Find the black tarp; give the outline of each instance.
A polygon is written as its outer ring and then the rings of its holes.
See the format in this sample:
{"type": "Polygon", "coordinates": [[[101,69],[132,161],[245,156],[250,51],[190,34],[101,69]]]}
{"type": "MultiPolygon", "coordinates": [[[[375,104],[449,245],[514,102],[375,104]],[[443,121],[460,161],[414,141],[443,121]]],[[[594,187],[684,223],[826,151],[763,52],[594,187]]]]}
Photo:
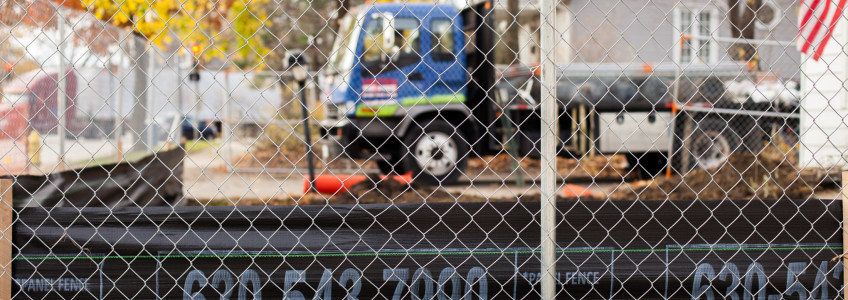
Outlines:
{"type": "MultiPolygon", "coordinates": [[[[493,202],[485,203],[388,204],[254,207],[163,207],[106,209],[102,208],[26,208],[19,211],[14,234],[15,250],[13,268],[16,298],[35,299],[69,297],[81,298],[194,299],[243,299],[255,296],[267,299],[413,299],[419,297],[441,299],[538,299],[539,203],[529,202],[493,202]]],[[[841,252],[841,205],[835,201],[560,201],[557,227],[559,299],[632,298],[703,298],[766,299],[837,298],[841,284],[841,265],[831,260],[841,252]]]]}
{"type": "Polygon", "coordinates": [[[25,175],[2,178],[14,180],[13,189],[13,202],[16,207],[33,206],[56,207],[66,206],[79,207],[118,207],[130,205],[144,206],[173,204],[182,198],[182,162],[186,152],[181,147],[170,150],[154,153],[137,161],[95,166],[43,175],[25,175]]]}

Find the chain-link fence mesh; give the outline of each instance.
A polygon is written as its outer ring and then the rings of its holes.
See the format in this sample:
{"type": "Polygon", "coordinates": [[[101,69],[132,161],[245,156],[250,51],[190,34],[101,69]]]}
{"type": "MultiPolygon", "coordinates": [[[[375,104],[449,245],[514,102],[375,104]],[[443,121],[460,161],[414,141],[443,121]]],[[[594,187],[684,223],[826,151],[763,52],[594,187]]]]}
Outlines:
{"type": "Polygon", "coordinates": [[[827,0],[571,0],[547,2],[516,0],[419,2],[405,1],[206,1],[0,0],[0,95],[0,172],[12,182],[13,216],[12,263],[3,268],[12,277],[11,297],[22,299],[112,298],[458,299],[487,298],[533,299],[543,297],[541,253],[555,251],[554,294],[561,299],[632,298],[839,298],[843,292],[839,172],[846,167],[848,21],[841,12],[845,1],[827,0]],[[544,248],[543,195],[555,194],[555,249],[544,248]],[[829,41],[822,53],[802,54],[796,45],[806,34],[829,41]],[[543,119],[545,98],[554,100],[555,120],[543,119]],[[545,168],[554,168],[555,190],[543,186],[545,168]],[[548,157],[542,140],[550,131],[554,157],[548,157]]]}

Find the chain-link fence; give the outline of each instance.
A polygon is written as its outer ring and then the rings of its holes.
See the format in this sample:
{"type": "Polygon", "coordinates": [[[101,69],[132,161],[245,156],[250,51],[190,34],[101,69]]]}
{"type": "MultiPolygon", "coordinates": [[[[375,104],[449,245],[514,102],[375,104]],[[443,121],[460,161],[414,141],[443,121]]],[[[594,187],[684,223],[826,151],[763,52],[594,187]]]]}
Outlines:
{"type": "Polygon", "coordinates": [[[842,228],[844,220],[840,172],[846,168],[848,98],[848,25],[841,0],[592,0],[390,1],[206,1],[0,0],[0,95],[0,170],[11,185],[4,197],[11,224],[0,247],[12,247],[8,263],[0,252],[0,298],[33,299],[102,298],[262,299],[467,299],[730,298],[734,299],[841,298],[844,292],[842,228]]]}

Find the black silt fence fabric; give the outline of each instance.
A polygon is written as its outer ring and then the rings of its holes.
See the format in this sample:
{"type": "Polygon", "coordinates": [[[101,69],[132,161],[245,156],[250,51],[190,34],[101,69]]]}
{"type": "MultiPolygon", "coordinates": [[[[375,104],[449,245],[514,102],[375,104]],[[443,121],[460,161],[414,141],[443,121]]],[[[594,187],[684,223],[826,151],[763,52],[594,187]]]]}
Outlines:
{"type": "MultiPolygon", "coordinates": [[[[530,202],[387,204],[261,207],[91,208],[26,208],[19,210],[14,235],[14,259],[15,297],[20,299],[70,297],[80,298],[199,299],[287,298],[292,299],[405,299],[416,298],[453,299],[531,299],[539,296],[539,204],[530,202]]],[[[842,265],[832,259],[841,253],[840,202],[812,200],[784,201],[563,201],[558,203],[557,251],[558,298],[736,298],[740,299],[807,298],[825,299],[840,296],[842,265]]]]}

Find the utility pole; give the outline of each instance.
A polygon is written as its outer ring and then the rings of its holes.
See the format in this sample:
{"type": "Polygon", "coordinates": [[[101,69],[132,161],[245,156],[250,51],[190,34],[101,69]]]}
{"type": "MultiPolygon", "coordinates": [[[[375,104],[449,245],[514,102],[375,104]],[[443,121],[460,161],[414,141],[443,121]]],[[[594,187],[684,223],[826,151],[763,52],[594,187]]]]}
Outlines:
{"type": "Polygon", "coordinates": [[[133,92],[132,103],[129,108],[128,115],[129,119],[124,123],[129,130],[123,131],[132,136],[132,144],[127,150],[131,152],[139,150],[152,151],[152,147],[145,144],[144,140],[142,135],[150,129],[146,125],[147,112],[150,108],[147,105],[148,94],[150,86],[148,78],[150,73],[148,60],[152,58],[150,52],[153,52],[148,39],[137,32],[133,32],[130,36],[129,41],[132,45],[131,49],[132,53],[130,64],[132,64],[133,80],[133,92]]]}
{"type": "Polygon", "coordinates": [[[517,59],[520,59],[519,50],[519,30],[522,25],[518,23],[520,11],[519,4],[519,0],[507,0],[507,20],[512,22],[508,24],[504,33],[504,41],[510,55],[506,55],[504,62],[508,64],[523,63],[517,59]]]}
{"type": "Polygon", "coordinates": [[[229,171],[233,171],[235,169],[231,165],[233,153],[232,152],[233,125],[230,123],[232,118],[230,107],[232,98],[232,93],[230,85],[230,72],[228,69],[224,74],[224,86],[226,90],[226,99],[224,103],[224,116],[222,122],[222,129],[220,133],[221,139],[225,147],[224,167],[229,171]]]}
{"type": "Polygon", "coordinates": [[[181,47],[176,56],[177,76],[179,79],[177,90],[177,118],[179,118],[179,122],[177,122],[179,128],[177,128],[176,143],[181,144],[182,136],[181,137],[182,132],[181,127],[185,120],[183,109],[184,103],[183,87],[185,79],[182,74],[182,58],[183,48],[181,47]]]}
{"type": "MultiPolygon", "coordinates": [[[[146,142],[148,149],[153,153],[157,151],[154,147],[155,147],[155,135],[158,128],[155,123],[154,116],[151,110],[154,106],[153,105],[154,97],[149,96],[144,99],[146,108],[148,108],[144,110],[144,119],[149,123],[144,130],[146,142]]],[[[155,62],[155,57],[150,57],[147,61],[147,68],[153,75],[152,71],[154,70],[155,62]]],[[[148,86],[154,86],[155,75],[149,76],[147,82],[148,86]]]]}
{"type": "MultiPolygon", "coordinates": [[[[124,131],[123,132],[125,117],[123,108],[125,100],[124,96],[125,88],[125,78],[121,78],[118,84],[117,113],[115,120],[115,130],[117,157],[117,162],[123,161],[124,155],[123,139],[124,131]]],[[[116,73],[117,76],[121,76],[125,62],[129,67],[129,62],[126,58],[130,55],[130,50],[125,48],[133,45],[130,43],[126,43],[126,40],[132,38],[132,33],[128,32],[124,40],[119,42],[121,57],[119,58],[118,67],[116,73]]]]}

